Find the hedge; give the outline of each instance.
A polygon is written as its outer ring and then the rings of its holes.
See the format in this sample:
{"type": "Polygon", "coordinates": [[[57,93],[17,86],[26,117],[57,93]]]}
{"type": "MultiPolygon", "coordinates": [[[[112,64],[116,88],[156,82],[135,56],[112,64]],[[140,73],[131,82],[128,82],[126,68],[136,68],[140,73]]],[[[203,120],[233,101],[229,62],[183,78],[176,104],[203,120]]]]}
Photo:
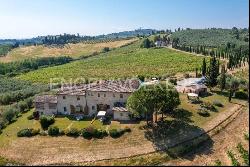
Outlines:
{"type": "Polygon", "coordinates": [[[29,129],[24,129],[20,130],[17,134],[18,137],[30,137],[38,135],[40,131],[40,129],[34,129],[30,128],[32,129],[27,128],[29,129]]]}
{"type": "Polygon", "coordinates": [[[48,135],[53,136],[58,136],[60,131],[59,132],[59,128],[56,126],[53,126],[49,127],[48,131],[48,135]]]}

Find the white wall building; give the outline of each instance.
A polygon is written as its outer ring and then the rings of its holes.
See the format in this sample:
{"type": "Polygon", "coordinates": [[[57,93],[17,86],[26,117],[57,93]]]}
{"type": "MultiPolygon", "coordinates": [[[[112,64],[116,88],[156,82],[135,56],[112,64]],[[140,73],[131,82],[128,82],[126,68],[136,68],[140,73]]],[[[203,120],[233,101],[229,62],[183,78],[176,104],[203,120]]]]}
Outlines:
{"type": "Polygon", "coordinates": [[[184,79],[180,81],[177,82],[177,84],[176,88],[178,92],[183,93],[194,93],[200,95],[207,93],[207,86],[203,83],[205,83],[205,78],[203,77],[201,78],[190,78],[184,79]]]}
{"type": "Polygon", "coordinates": [[[96,115],[100,111],[107,111],[107,115],[115,115],[116,120],[128,120],[129,112],[124,110],[125,105],[129,96],[137,89],[138,89],[141,83],[137,80],[128,80],[126,81],[103,81],[98,83],[86,84],[78,86],[72,87],[62,87],[60,91],[59,90],[55,96],[46,95],[44,96],[38,96],[34,99],[36,111],[41,115],[59,115],[57,114],[66,115],[82,115],[87,117],[91,117],[96,115]],[[121,108],[123,113],[121,115],[119,108],[121,108]],[[119,114],[115,114],[116,111],[119,114]]]}

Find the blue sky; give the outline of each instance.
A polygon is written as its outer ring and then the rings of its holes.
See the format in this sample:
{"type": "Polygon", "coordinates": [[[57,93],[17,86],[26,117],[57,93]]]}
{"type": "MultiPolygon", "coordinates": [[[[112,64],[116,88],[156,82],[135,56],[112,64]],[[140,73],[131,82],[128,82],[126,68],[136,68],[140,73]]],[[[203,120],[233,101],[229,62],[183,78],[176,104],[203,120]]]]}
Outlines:
{"type": "Polygon", "coordinates": [[[199,28],[218,27],[224,28],[241,27],[248,27],[249,21],[248,17],[249,9],[249,4],[248,0],[0,0],[0,38],[27,38],[42,35],[66,33],[79,33],[82,35],[91,35],[106,34],[112,32],[117,32],[127,30],[131,30],[139,28],[172,29],[179,27],[199,28]]]}

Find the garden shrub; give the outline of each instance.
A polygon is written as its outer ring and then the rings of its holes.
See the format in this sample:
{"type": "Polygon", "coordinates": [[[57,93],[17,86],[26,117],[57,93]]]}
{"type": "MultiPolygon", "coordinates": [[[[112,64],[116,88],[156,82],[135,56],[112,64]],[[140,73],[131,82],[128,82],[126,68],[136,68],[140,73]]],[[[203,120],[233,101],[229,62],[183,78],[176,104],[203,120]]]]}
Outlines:
{"type": "Polygon", "coordinates": [[[26,118],[29,120],[35,119],[34,118],[33,114],[31,115],[30,115],[26,118]]]}
{"type": "Polygon", "coordinates": [[[91,139],[92,137],[95,138],[102,138],[108,135],[106,131],[101,129],[94,129],[96,128],[89,126],[91,127],[88,127],[82,130],[82,132],[81,132],[83,137],[87,139],[91,139]]]}
{"type": "Polygon", "coordinates": [[[118,130],[116,129],[112,129],[109,131],[109,135],[113,138],[117,138],[123,135],[124,133],[124,131],[119,129],[118,130]]]}
{"type": "Polygon", "coordinates": [[[71,129],[67,129],[65,132],[66,135],[70,137],[78,137],[80,134],[79,130],[75,128],[69,128],[71,129]]]}
{"type": "Polygon", "coordinates": [[[204,117],[209,117],[210,115],[210,113],[206,110],[202,110],[198,111],[198,114],[204,117]]]}
{"type": "Polygon", "coordinates": [[[98,129],[94,131],[93,137],[96,138],[102,138],[108,135],[106,131],[101,129],[98,129]]]}
{"type": "Polygon", "coordinates": [[[213,100],[213,105],[220,107],[223,107],[224,106],[220,101],[216,100],[214,102],[213,100]]]}
{"type": "Polygon", "coordinates": [[[56,126],[52,126],[50,127],[49,127],[48,131],[48,135],[53,136],[58,136],[59,134],[59,128],[56,126]]]}
{"type": "Polygon", "coordinates": [[[41,129],[34,129],[30,128],[32,129],[27,128],[29,129],[24,129],[20,130],[17,134],[18,137],[31,137],[39,134],[40,130],[41,129]]]}
{"type": "Polygon", "coordinates": [[[82,133],[82,136],[87,139],[91,139],[93,136],[95,129],[92,127],[86,127],[88,128],[84,128],[81,133],[82,133]]]}
{"type": "Polygon", "coordinates": [[[201,108],[202,107],[208,110],[213,111],[217,111],[215,107],[212,103],[208,102],[205,102],[201,104],[201,108]]]}
{"type": "Polygon", "coordinates": [[[129,127],[125,127],[123,131],[126,132],[131,132],[131,129],[129,127]]]}
{"type": "Polygon", "coordinates": [[[235,94],[235,98],[241,99],[244,100],[248,99],[248,93],[242,90],[238,91],[236,91],[235,94]]]}
{"type": "Polygon", "coordinates": [[[63,136],[64,134],[65,136],[65,131],[63,130],[59,130],[59,135],[63,136]]]}
{"type": "Polygon", "coordinates": [[[40,123],[43,129],[46,130],[47,130],[49,126],[53,124],[55,121],[54,117],[52,116],[41,116],[40,119],[40,123]]]}

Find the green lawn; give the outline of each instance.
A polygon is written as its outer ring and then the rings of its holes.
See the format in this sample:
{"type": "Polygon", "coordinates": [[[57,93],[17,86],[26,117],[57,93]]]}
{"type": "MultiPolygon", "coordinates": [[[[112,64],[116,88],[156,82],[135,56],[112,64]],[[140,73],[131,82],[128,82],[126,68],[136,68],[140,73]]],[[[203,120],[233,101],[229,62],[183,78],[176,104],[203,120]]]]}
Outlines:
{"type": "Polygon", "coordinates": [[[232,104],[228,102],[228,97],[214,93],[213,95],[201,98],[199,99],[204,102],[208,102],[213,103],[214,100],[219,101],[224,105],[223,107],[219,107],[215,106],[217,110],[217,112],[210,111],[210,116],[208,117],[204,117],[199,115],[198,112],[199,107],[200,109],[200,104],[193,104],[189,102],[188,102],[186,94],[180,94],[181,102],[181,106],[180,104],[179,108],[182,108],[189,112],[191,122],[195,125],[201,127],[206,123],[212,120],[216,117],[219,113],[226,112],[231,109],[234,105],[234,103],[241,103],[242,101],[235,99],[232,100],[232,104]]]}
{"type": "Polygon", "coordinates": [[[51,78],[64,78],[68,83],[72,77],[73,81],[81,77],[88,78],[103,79],[118,78],[131,77],[139,75],[152,76],[156,76],[170,74],[175,74],[179,72],[183,72],[194,71],[196,67],[200,67],[202,63],[203,57],[194,56],[189,54],[174,51],[167,48],[157,48],[144,49],[140,48],[140,40],[134,44],[113,50],[107,53],[104,53],[99,56],[94,58],[90,58],[86,60],[81,60],[70,63],[69,64],[41,69],[18,76],[21,79],[39,83],[49,83],[51,78]]]}
{"type": "Polygon", "coordinates": [[[81,129],[85,128],[89,126],[92,126],[98,129],[105,129],[106,126],[102,124],[99,120],[95,120],[91,125],[91,120],[81,120],[83,121],[70,120],[70,119],[66,117],[64,118],[57,118],[55,119],[55,123],[53,125],[58,127],[60,129],[75,128],[80,130],[81,129]]]}
{"type": "Polygon", "coordinates": [[[28,120],[27,118],[31,113],[32,115],[32,111],[30,111],[24,114],[20,117],[17,120],[17,121],[9,125],[4,129],[1,131],[3,132],[0,136],[0,147],[4,145],[9,143],[14,140],[17,139],[17,132],[22,129],[29,128],[34,128],[36,129],[41,128],[40,123],[38,121],[34,120],[28,120]]]}

